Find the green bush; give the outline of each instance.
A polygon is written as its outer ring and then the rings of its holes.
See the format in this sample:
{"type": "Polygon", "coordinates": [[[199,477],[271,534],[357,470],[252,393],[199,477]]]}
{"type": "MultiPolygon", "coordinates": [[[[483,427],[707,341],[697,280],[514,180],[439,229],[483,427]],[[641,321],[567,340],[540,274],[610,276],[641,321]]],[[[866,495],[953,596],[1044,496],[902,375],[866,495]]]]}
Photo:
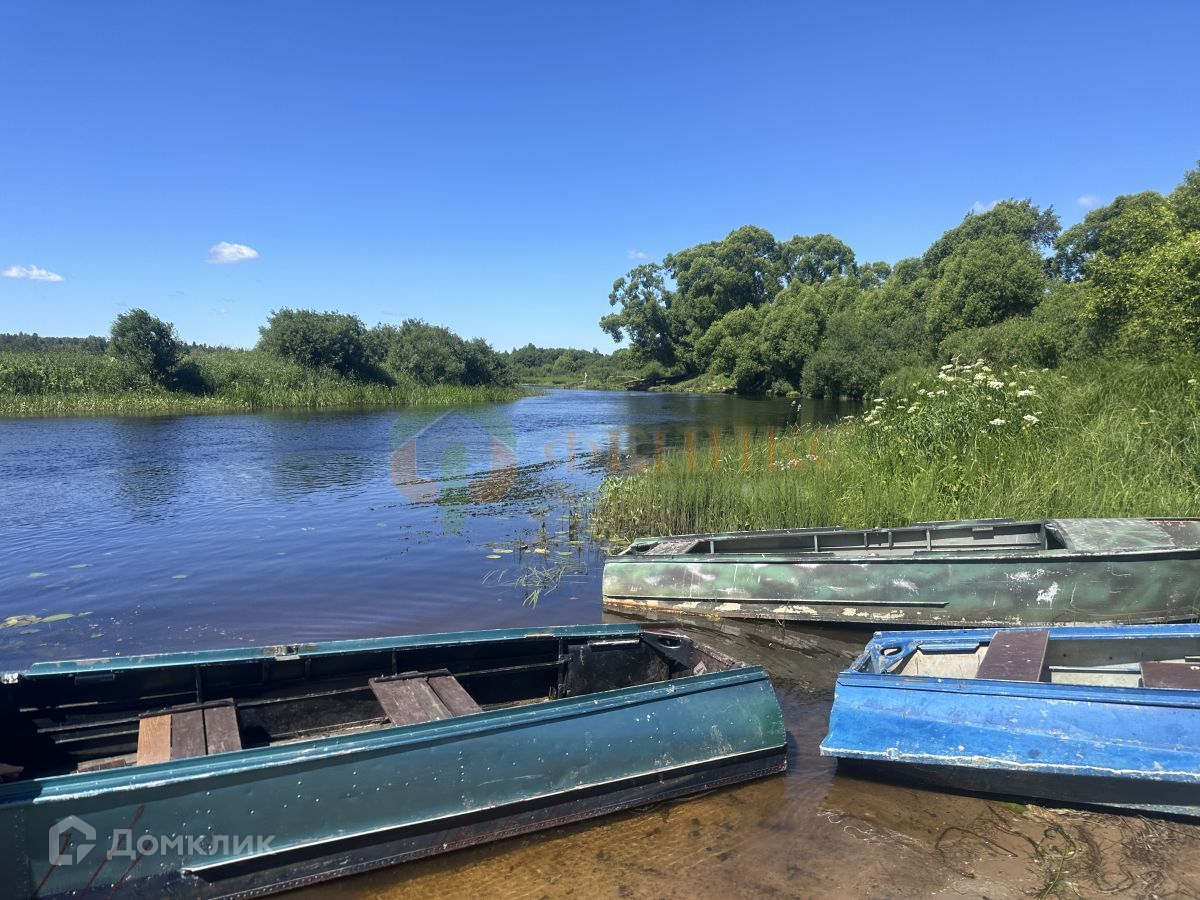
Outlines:
{"type": "Polygon", "coordinates": [[[111,327],[108,350],[115,357],[127,362],[156,383],[163,384],[169,380],[179,363],[184,351],[183,345],[179,340],[171,323],[167,323],[151,315],[143,309],[133,309],[116,317],[111,327]]]}
{"type": "Polygon", "coordinates": [[[363,373],[367,363],[366,328],[358,317],[347,314],[283,308],[271,313],[265,326],[260,327],[259,349],[308,367],[329,369],[345,375],[363,373]]]}

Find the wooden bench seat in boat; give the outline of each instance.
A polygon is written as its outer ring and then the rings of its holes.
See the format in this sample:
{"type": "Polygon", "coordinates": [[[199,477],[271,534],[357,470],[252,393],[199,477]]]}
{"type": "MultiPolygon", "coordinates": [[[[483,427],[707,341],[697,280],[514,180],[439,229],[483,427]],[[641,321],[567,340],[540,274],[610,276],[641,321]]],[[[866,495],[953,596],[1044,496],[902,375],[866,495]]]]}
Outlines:
{"type": "Polygon", "coordinates": [[[236,710],[232,699],[170,710],[144,716],[140,720],[136,764],[146,764],[240,750],[242,746],[236,710]]]}
{"type": "Polygon", "coordinates": [[[437,673],[406,673],[395,676],[376,677],[369,680],[370,686],[392,725],[406,725],[480,712],[481,708],[451,673],[445,671],[437,673]]]}
{"type": "Polygon", "coordinates": [[[1147,688],[1166,689],[1200,690],[1200,664],[1187,662],[1180,663],[1172,662],[1156,662],[1146,661],[1141,663],[1141,673],[1142,685],[1147,688]]]}
{"type": "Polygon", "coordinates": [[[1045,629],[998,631],[991,641],[976,674],[975,678],[984,679],[1031,682],[1041,681],[1044,669],[1050,633],[1045,629]]]}

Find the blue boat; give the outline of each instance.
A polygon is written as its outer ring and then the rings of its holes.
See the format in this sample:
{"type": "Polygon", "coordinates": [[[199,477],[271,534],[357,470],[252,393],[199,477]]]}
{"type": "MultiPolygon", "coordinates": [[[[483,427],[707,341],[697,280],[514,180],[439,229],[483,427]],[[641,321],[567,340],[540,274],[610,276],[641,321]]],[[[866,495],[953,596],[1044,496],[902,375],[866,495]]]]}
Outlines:
{"type": "Polygon", "coordinates": [[[784,770],[787,732],[768,675],[672,630],[629,624],[489,631],[47,663],[0,676],[0,898],[201,898],[258,896],[364,870],[659,801],[784,770]]]}
{"type": "Polygon", "coordinates": [[[820,753],[883,775],[947,788],[1077,804],[1200,817],[1200,625],[1156,625],[1152,626],[885,632],[875,634],[855,663],[838,676],[828,732],[820,753]]]}

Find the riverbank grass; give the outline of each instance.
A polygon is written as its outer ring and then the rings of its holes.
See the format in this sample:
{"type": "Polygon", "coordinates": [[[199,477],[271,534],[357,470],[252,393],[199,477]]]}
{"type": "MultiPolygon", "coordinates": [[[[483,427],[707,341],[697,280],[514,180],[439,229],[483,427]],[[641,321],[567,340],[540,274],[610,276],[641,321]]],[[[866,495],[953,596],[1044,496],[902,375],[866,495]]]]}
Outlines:
{"type": "Polygon", "coordinates": [[[517,399],[526,392],[516,387],[437,385],[428,387],[405,381],[388,384],[366,381],[327,370],[306,367],[257,351],[196,351],[186,356],[170,385],[158,385],[126,363],[105,354],[82,351],[63,351],[46,353],[0,352],[0,416],[143,414],[365,407],[443,406],[517,399]]]}
{"type": "Polygon", "coordinates": [[[1195,359],[1158,364],[1095,360],[1056,371],[990,367],[982,361],[952,363],[935,374],[894,387],[889,397],[880,396],[864,415],[821,429],[725,437],[711,446],[668,454],[651,468],[608,477],[601,488],[595,520],[600,535],[621,542],[645,535],[836,525],[851,527],[896,526],[918,521],[999,517],[1030,518],[1085,516],[1200,515],[1200,366],[1195,359]]]}

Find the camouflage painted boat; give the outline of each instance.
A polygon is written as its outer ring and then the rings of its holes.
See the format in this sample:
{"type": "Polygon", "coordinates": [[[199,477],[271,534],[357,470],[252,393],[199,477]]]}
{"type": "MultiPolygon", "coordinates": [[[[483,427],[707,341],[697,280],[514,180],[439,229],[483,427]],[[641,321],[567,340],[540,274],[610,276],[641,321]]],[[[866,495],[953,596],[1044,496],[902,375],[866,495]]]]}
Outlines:
{"type": "Polygon", "coordinates": [[[857,660],[838,676],[830,723],[820,753],[876,775],[945,788],[1195,817],[1200,815],[1200,627],[1191,624],[1033,629],[908,631],[877,633],[857,660]]]}
{"type": "Polygon", "coordinates": [[[390,638],[41,664],[0,678],[0,898],[241,898],[261,895],[783,771],[787,734],[769,677],[673,630],[632,625],[594,625],[390,638]]]}
{"type": "Polygon", "coordinates": [[[699,616],[810,622],[875,623],[952,627],[1069,624],[1138,624],[1195,621],[1200,613],[1200,518],[1095,518],[1036,521],[992,520],[922,523],[906,527],[857,530],[817,529],[686,535],[638,540],[606,562],[603,581],[604,607],[655,616],[699,616]]]}

